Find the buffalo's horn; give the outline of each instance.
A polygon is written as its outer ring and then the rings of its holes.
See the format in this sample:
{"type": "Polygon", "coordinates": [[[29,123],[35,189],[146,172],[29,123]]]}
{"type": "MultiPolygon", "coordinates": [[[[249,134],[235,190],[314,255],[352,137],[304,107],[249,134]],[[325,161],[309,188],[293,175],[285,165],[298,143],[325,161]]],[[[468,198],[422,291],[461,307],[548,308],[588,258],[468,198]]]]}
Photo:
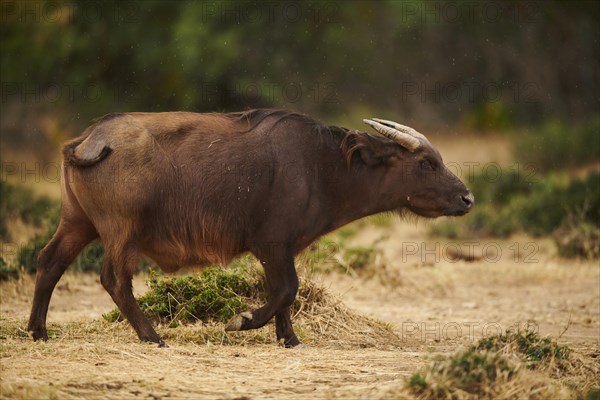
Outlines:
{"type": "Polygon", "coordinates": [[[403,125],[393,121],[380,119],[376,118],[373,118],[373,120],[385,125],[392,127],[402,132],[404,132],[413,136],[420,139],[427,140],[425,136],[414,129],[410,127],[403,125]]]}
{"type": "Polygon", "coordinates": [[[418,138],[407,133],[393,128],[380,123],[374,118],[373,120],[369,119],[363,119],[363,122],[370,126],[380,133],[384,136],[398,143],[405,148],[411,152],[413,152],[422,144],[418,138]]]}

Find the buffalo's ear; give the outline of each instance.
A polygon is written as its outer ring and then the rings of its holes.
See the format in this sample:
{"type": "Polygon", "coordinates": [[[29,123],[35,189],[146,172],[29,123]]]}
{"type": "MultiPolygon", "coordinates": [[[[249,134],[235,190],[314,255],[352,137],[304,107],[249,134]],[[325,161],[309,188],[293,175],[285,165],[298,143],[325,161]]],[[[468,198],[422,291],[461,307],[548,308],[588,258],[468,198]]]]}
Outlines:
{"type": "Polygon", "coordinates": [[[349,166],[353,162],[360,161],[369,166],[373,166],[386,163],[392,157],[399,154],[402,150],[398,144],[388,139],[372,136],[365,132],[353,131],[347,133],[342,143],[342,150],[349,166]]]}

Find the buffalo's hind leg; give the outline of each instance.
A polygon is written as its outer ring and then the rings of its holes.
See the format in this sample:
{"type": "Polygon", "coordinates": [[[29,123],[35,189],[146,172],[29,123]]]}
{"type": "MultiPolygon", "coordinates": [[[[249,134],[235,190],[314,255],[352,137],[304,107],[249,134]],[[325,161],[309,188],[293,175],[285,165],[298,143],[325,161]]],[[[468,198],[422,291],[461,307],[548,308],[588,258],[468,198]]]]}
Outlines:
{"type": "Polygon", "coordinates": [[[28,329],[32,334],[34,340],[47,340],[46,320],[49,304],[54,288],[66,269],[73,261],[85,246],[98,236],[96,231],[89,221],[71,222],[61,220],[58,228],[52,239],[40,252],[37,261],[36,281],[32,308],[28,325],[28,329]]]}
{"type": "Polygon", "coordinates": [[[234,317],[228,324],[226,329],[230,331],[256,329],[265,325],[274,315],[276,319],[276,332],[278,340],[283,340],[285,347],[293,347],[301,344],[294,332],[290,316],[290,307],[294,301],[298,290],[298,279],[294,264],[293,253],[287,249],[275,249],[271,248],[266,251],[259,251],[255,252],[264,268],[269,298],[268,303],[251,313],[245,312],[234,317]]]}
{"type": "Polygon", "coordinates": [[[105,257],[101,272],[101,282],[103,286],[118,307],[122,315],[127,319],[134,329],[141,341],[158,343],[160,347],[168,347],[156,332],[141,310],[137,302],[134,297],[132,289],[132,279],[133,275],[137,269],[139,258],[137,251],[133,250],[125,250],[116,255],[105,254],[105,257]]]}

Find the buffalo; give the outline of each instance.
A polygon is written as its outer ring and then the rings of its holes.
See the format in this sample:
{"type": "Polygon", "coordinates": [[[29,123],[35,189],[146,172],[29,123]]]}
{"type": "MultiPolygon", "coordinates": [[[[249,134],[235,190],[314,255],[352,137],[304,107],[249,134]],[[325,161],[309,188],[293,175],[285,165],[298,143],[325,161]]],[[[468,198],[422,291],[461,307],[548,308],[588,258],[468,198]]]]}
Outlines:
{"type": "Polygon", "coordinates": [[[263,307],[236,315],[227,325],[228,330],[259,329],[275,316],[276,336],[288,347],[300,345],[291,322],[290,309],[299,288],[293,257],[322,235],[365,216],[388,211],[430,217],[466,214],[473,207],[474,197],[461,181],[446,168],[439,153],[426,137],[415,130],[392,121],[373,119],[363,120],[381,135],[322,124],[302,114],[281,110],[260,109],[232,113],[113,113],[98,119],[79,136],[65,145],[63,151],[61,216],[57,231],[39,255],[33,304],[28,328],[35,340],[47,340],[46,319],[49,302],[55,286],[67,268],[87,244],[98,238],[103,242],[105,255],[100,274],[101,283],[142,340],[165,345],[137,304],[132,291],[132,277],[142,256],[152,259],[164,272],[173,272],[183,267],[227,263],[245,251],[254,254],[264,267],[268,300],[263,307]]]}

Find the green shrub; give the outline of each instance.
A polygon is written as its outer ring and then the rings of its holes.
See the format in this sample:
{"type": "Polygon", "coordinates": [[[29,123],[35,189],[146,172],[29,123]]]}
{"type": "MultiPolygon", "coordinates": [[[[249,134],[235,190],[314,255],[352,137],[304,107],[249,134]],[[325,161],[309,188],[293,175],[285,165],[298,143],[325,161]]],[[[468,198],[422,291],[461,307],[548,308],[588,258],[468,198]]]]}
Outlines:
{"type": "Polygon", "coordinates": [[[546,366],[551,362],[555,362],[559,365],[569,357],[570,349],[566,346],[559,345],[554,341],[548,337],[541,338],[537,332],[530,330],[515,332],[508,331],[504,334],[497,335],[482,339],[472,348],[475,350],[482,350],[515,354],[521,358],[529,368],[537,368],[541,366],[546,366]]]}
{"type": "MultiPolygon", "coordinates": [[[[136,300],[146,316],[152,320],[168,324],[173,327],[181,323],[192,323],[200,320],[206,322],[213,321],[226,322],[236,314],[249,308],[247,300],[262,288],[262,283],[235,267],[230,271],[215,267],[204,270],[201,274],[189,276],[171,277],[166,277],[151,271],[148,283],[150,290],[136,300]]],[[[104,315],[105,319],[112,322],[123,319],[117,308],[109,313],[104,315]]]]}
{"type": "Polygon", "coordinates": [[[510,128],[514,125],[513,116],[511,110],[504,101],[486,101],[488,102],[483,102],[469,113],[466,116],[463,120],[463,124],[472,129],[481,130],[505,130],[510,128]]]}
{"type": "Polygon", "coordinates": [[[589,207],[586,203],[583,208],[577,209],[570,212],[562,224],[553,234],[553,238],[558,250],[560,256],[570,258],[582,258],[591,259],[600,257],[600,228],[586,220],[586,216],[589,207]]]}
{"type": "Polygon", "coordinates": [[[378,253],[376,249],[372,247],[367,247],[357,246],[355,247],[348,247],[344,249],[343,256],[344,261],[348,268],[356,271],[363,270],[373,264],[378,253]]]}
{"type": "Polygon", "coordinates": [[[19,279],[20,275],[20,270],[17,269],[12,267],[8,266],[4,259],[0,256],[0,281],[6,281],[12,279],[19,279]]]}
{"type": "Polygon", "coordinates": [[[557,121],[550,121],[537,130],[519,138],[515,149],[517,160],[526,163],[532,163],[538,170],[543,171],[559,170],[600,160],[600,117],[597,116],[579,124],[573,125],[567,125],[557,121]]]}
{"type": "Polygon", "coordinates": [[[458,238],[491,237],[506,237],[520,230],[533,236],[550,235],[564,224],[572,210],[586,207],[581,214],[579,224],[584,223],[592,227],[600,227],[600,173],[591,173],[586,178],[568,180],[564,177],[552,175],[527,187],[521,181],[512,185],[505,183],[498,184],[494,183],[483,184],[480,177],[474,178],[474,188],[476,205],[472,212],[459,220],[448,219],[432,225],[427,232],[431,235],[443,236],[454,239],[458,238]]]}
{"type": "Polygon", "coordinates": [[[348,273],[359,273],[365,270],[374,263],[376,256],[381,252],[374,245],[370,247],[360,246],[350,246],[346,244],[343,238],[338,235],[329,235],[312,243],[304,253],[299,258],[299,264],[303,265],[312,272],[316,272],[329,273],[334,271],[348,273]]]}
{"type": "Polygon", "coordinates": [[[472,175],[468,177],[467,184],[474,195],[477,203],[488,204],[499,206],[507,204],[514,197],[520,195],[526,196],[543,188],[544,184],[543,180],[537,176],[531,176],[528,172],[520,170],[519,171],[509,168],[501,168],[502,173],[497,177],[482,173],[472,175]]]}
{"type": "Polygon", "coordinates": [[[600,224],[599,214],[600,210],[600,174],[594,173],[583,179],[573,179],[565,185],[560,183],[556,177],[550,176],[541,190],[537,190],[527,197],[515,197],[507,207],[509,211],[517,215],[521,222],[521,226],[524,231],[534,236],[538,236],[550,234],[559,227],[566,219],[571,210],[582,207],[586,204],[591,205],[582,216],[583,220],[595,225],[600,224]]]}
{"type": "Polygon", "coordinates": [[[51,222],[47,219],[52,217],[57,210],[59,206],[57,202],[45,196],[39,197],[34,196],[32,190],[26,187],[11,184],[0,179],[0,239],[7,242],[13,239],[9,237],[8,226],[8,221],[16,219],[21,219],[25,224],[29,224],[35,227],[43,227],[51,222]]]}
{"type": "Polygon", "coordinates": [[[512,393],[511,398],[528,398],[535,393],[537,397],[548,398],[557,393],[550,387],[543,388],[535,385],[531,387],[514,385],[516,378],[521,374],[520,366],[523,362],[528,368],[548,372],[557,367],[563,372],[578,373],[569,359],[571,351],[568,347],[559,345],[550,338],[541,338],[538,333],[528,330],[518,332],[509,332],[481,339],[474,345],[451,356],[440,356],[422,370],[412,375],[406,382],[408,389],[422,398],[441,399],[470,398],[489,398],[506,397],[506,393],[512,393]],[[514,390],[520,390],[519,394],[514,390]]]}
{"type": "Polygon", "coordinates": [[[504,357],[497,353],[482,351],[471,348],[447,357],[442,357],[435,360],[424,371],[413,374],[409,379],[407,383],[408,388],[414,393],[432,399],[440,399],[455,398],[456,392],[465,392],[475,396],[482,396],[491,392],[490,388],[498,383],[507,381],[513,378],[517,371],[516,366],[504,357]]]}
{"type": "MultiPolygon", "coordinates": [[[[24,246],[19,249],[16,260],[17,267],[21,268],[28,273],[36,273],[37,259],[40,251],[46,246],[53,236],[57,228],[60,217],[60,212],[59,208],[53,208],[42,218],[47,222],[45,223],[46,233],[37,235],[24,246]]],[[[71,264],[69,268],[81,272],[100,272],[103,263],[104,253],[104,249],[102,244],[98,239],[85,247],[75,261],[71,264]]],[[[147,271],[152,264],[143,258],[140,262],[140,268],[147,271]]]]}

